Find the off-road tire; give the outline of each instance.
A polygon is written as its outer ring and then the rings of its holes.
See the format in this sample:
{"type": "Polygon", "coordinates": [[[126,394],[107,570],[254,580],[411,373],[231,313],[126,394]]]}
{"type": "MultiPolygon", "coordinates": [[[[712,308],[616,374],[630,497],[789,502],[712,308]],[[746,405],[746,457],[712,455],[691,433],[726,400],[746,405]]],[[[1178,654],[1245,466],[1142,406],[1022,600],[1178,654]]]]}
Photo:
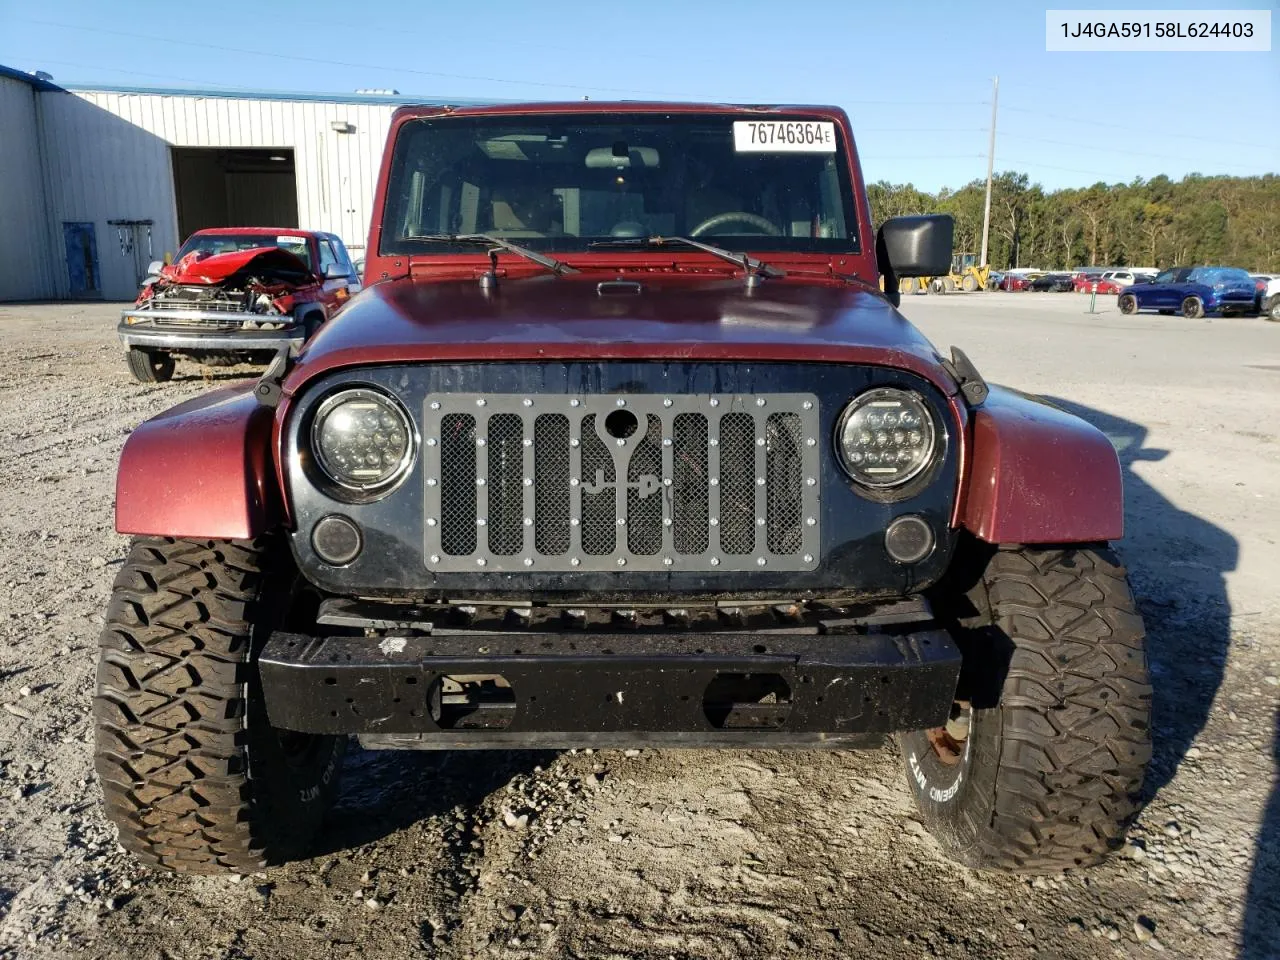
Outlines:
{"type": "Polygon", "coordinates": [[[1197,319],[1203,317],[1205,312],[1203,302],[1199,297],[1193,295],[1185,298],[1182,302],[1180,311],[1184,317],[1191,319],[1197,319]]]}
{"type": "Polygon", "coordinates": [[[962,278],[961,285],[962,289],[966,292],[973,292],[977,291],[979,286],[977,278],[972,275],[967,275],[962,278]]]}
{"type": "Polygon", "coordinates": [[[169,381],[172,377],[175,369],[175,362],[172,355],[163,351],[152,351],[134,347],[128,349],[126,359],[131,374],[138,382],[153,383],[169,381]]]}
{"type": "Polygon", "coordinates": [[[899,736],[907,777],[926,825],[949,856],[971,867],[1030,873],[1054,872],[1093,863],[1122,843],[1125,831],[1138,810],[1144,773],[1151,756],[1149,723],[1151,700],[1144,646],[1144,630],[1122,566],[1106,548],[1027,548],[991,552],[966,599],[979,614],[951,625],[965,656],[960,695],[971,702],[969,733],[954,764],[943,763],[924,730],[899,736]]]}
{"type": "Polygon", "coordinates": [[[947,292],[946,284],[944,280],[940,278],[936,278],[930,281],[928,289],[930,293],[937,294],[942,294],[947,292]]]}
{"type": "Polygon", "coordinates": [[[1118,306],[1121,313],[1127,315],[1131,315],[1137,312],[1138,307],[1136,299],[1132,294],[1125,294],[1119,297],[1118,306]]]}
{"type": "Polygon", "coordinates": [[[250,541],[198,541],[150,538],[136,540],[114,586],[101,639],[95,703],[96,739],[95,767],[102,785],[106,814],[118,826],[120,842],[146,863],[188,873],[247,872],[300,856],[314,837],[335,794],[346,738],[291,735],[283,739],[268,723],[255,658],[271,627],[282,620],[298,578],[284,545],[271,537],[250,541]]]}
{"type": "Polygon", "coordinates": [[[1263,319],[1275,322],[1280,322],[1280,294],[1276,294],[1267,299],[1263,306],[1263,309],[1260,315],[1263,319]]]}
{"type": "Polygon", "coordinates": [[[954,292],[957,288],[957,283],[949,276],[943,279],[944,290],[948,293],[954,292]]]}

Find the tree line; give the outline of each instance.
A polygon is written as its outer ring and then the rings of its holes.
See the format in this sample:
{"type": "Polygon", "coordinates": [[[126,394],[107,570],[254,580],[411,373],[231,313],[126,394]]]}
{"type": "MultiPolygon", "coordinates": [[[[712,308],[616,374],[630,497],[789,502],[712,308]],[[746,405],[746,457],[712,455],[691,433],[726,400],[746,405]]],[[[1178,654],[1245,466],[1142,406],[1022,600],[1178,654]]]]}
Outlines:
{"type": "MultiPolygon", "coordinates": [[[[1163,175],[1110,186],[1100,181],[1089,187],[1046,191],[1023,173],[1008,171],[993,178],[988,260],[995,269],[1030,267],[1065,269],[1083,265],[1156,267],[1204,265],[1238,266],[1254,272],[1280,272],[1280,176],[1273,174],[1250,177],[1189,175],[1176,182],[1163,175]]],[[[955,191],[945,188],[933,195],[909,184],[873,183],[868,189],[875,225],[894,215],[949,212],[955,220],[955,251],[980,253],[986,181],[976,180],[955,191]]]]}

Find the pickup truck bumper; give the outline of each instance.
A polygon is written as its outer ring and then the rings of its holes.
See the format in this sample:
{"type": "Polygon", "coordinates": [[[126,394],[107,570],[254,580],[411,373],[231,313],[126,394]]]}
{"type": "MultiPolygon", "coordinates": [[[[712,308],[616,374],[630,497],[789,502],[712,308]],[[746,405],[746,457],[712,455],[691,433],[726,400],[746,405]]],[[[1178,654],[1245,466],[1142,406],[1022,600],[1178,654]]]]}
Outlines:
{"type": "Polygon", "coordinates": [[[940,726],[948,718],[961,665],[960,653],[945,630],[923,629],[912,632],[847,634],[833,636],[774,633],[660,634],[594,634],[508,633],[394,637],[311,636],[274,632],[257,661],[266,708],[273,726],[302,732],[358,735],[365,747],[430,749],[620,747],[625,746],[799,748],[864,746],[891,732],[940,726]],[[460,693],[458,681],[501,676],[460,693]]]}
{"type": "Polygon", "coordinates": [[[292,324],[276,329],[256,329],[243,327],[244,322],[259,322],[263,318],[255,314],[234,314],[179,310],[169,311],[143,311],[125,310],[116,331],[125,347],[183,352],[188,351],[278,351],[286,349],[295,354],[305,342],[306,334],[301,324],[292,324]]]}

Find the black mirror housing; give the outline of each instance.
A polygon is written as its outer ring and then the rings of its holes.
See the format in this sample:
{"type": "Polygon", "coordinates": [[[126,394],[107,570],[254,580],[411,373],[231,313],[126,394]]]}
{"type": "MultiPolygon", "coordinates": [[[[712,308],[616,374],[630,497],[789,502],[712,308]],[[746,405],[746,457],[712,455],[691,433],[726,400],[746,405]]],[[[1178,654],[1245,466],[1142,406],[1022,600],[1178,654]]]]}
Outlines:
{"type": "Polygon", "coordinates": [[[896,279],[902,277],[935,276],[949,273],[952,261],[954,221],[950,215],[939,214],[894,217],[884,222],[879,229],[876,246],[879,270],[886,278],[886,290],[891,276],[896,289],[896,279]]]}

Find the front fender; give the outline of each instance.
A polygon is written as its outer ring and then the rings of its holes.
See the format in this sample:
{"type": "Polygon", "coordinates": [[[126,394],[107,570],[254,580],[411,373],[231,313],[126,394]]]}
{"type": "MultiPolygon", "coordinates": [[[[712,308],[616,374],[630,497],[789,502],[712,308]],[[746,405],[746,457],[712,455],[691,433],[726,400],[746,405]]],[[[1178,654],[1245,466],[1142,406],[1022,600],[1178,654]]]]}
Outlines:
{"type": "Polygon", "coordinates": [[[962,525],[980,539],[992,543],[1057,543],[1111,541],[1123,537],[1123,494],[1120,462],[1114,447],[1101,431],[1083,420],[1043,401],[994,385],[984,404],[973,412],[971,453],[961,517],[962,525]]]}
{"type": "Polygon", "coordinates": [[[250,539],[283,523],[285,515],[271,462],[273,410],[257,403],[251,383],[218,389],[174,407],[140,425],[129,437],[122,452],[116,483],[116,530],[125,534],[220,539],[250,539]]]}

